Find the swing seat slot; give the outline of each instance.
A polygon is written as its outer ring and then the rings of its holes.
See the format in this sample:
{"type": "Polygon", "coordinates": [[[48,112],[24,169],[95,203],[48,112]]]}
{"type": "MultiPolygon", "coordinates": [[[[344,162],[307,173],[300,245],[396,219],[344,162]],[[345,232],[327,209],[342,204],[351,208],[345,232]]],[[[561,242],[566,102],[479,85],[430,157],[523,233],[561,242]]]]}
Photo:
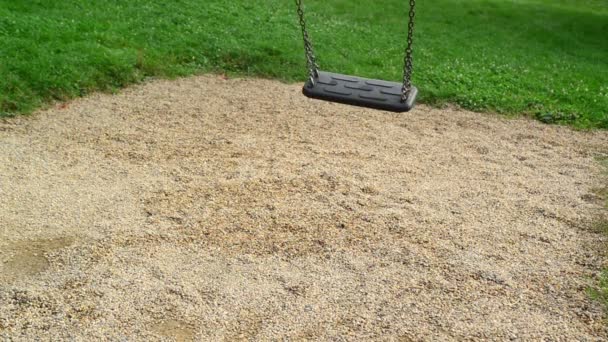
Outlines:
{"type": "Polygon", "coordinates": [[[318,77],[314,79],[314,83],[310,80],[304,85],[303,92],[307,97],[346,104],[395,112],[408,112],[414,105],[417,94],[417,88],[412,86],[408,95],[405,101],[401,101],[402,89],[401,83],[357,77],[322,71],[318,71],[318,77]]]}

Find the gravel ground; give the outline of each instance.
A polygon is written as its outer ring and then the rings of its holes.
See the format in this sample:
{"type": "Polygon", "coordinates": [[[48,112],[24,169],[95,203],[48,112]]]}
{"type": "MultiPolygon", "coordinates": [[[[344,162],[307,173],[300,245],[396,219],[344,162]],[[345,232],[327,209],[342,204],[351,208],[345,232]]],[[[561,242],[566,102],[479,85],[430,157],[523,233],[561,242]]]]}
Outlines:
{"type": "Polygon", "coordinates": [[[590,222],[603,214],[601,201],[594,192],[601,184],[601,169],[595,158],[608,152],[608,132],[580,132],[523,119],[507,119],[448,108],[439,110],[423,106],[403,115],[314,101],[301,96],[300,85],[287,85],[274,81],[201,76],[173,81],[155,81],[111,95],[97,94],[24,117],[0,120],[0,339],[11,340],[202,340],[274,339],[389,340],[602,340],[608,338],[602,308],[585,294],[604,262],[599,251],[605,238],[589,229],[590,222]]]}

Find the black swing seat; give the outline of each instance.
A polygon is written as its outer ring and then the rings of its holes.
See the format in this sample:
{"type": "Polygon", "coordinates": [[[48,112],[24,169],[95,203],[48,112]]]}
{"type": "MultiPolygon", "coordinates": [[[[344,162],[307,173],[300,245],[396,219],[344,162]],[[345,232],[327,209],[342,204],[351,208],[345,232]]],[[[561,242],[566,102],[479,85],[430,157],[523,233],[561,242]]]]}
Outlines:
{"type": "Polygon", "coordinates": [[[402,83],[380,80],[368,79],[359,77],[339,74],[322,71],[318,71],[318,77],[314,78],[314,83],[310,80],[304,85],[303,92],[307,97],[346,104],[390,111],[395,112],[408,112],[414,105],[417,94],[417,88],[412,86],[405,101],[401,101],[402,91],[402,83]]]}

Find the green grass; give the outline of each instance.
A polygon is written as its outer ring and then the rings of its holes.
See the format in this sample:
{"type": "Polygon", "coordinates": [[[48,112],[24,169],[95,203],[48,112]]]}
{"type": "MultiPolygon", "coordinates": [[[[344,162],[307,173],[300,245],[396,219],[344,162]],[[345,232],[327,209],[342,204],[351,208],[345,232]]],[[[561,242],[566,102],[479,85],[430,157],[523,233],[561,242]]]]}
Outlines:
{"type": "MultiPolygon", "coordinates": [[[[64,100],[98,90],[109,91],[152,76],[171,77],[213,71],[278,78],[286,81],[305,80],[305,72],[302,44],[293,1],[277,0],[128,0],[67,0],[57,1],[35,0],[0,0],[0,115],[27,113],[54,100],[64,100]]],[[[435,105],[454,103],[470,110],[532,115],[546,122],[567,124],[585,128],[608,128],[608,2],[601,0],[419,0],[417,15],[414,82],[421,90],[420,101],[435,105]]],[[[321,67],[333,71],[394,80],[400,80],[406,27],[406,0],[388,0],[380,2],[372,0],[305,1],[309,26],[321,67]]]]}

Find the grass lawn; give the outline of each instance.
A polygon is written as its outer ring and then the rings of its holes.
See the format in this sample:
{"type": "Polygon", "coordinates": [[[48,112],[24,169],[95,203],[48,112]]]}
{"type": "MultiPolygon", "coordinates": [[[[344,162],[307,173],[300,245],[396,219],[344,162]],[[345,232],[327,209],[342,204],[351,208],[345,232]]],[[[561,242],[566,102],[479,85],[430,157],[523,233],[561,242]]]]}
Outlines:
{"type": "MultiPolygon", "coordinates": [[[[0,115],[27,113],[53,100],[62,100],[99,90],[112,90],[151,76],[171,77],[210,71],[217,71],[279,78],[287,81],[304,80],[306,76],[302,43],[293,1],[277,0],[180,0],[170,1],[148,0],[71,0],[57,1],[35,0],[0,0],[0,115]]],[[[454,103],[471,110],[533,115],[546,122],[555,122],[581,127],[608,128],[608,4],[604,0],[426,0],[419,2],[417,9],[414,82],[421,90],[420,101],[431,104],[454,103]]],[[[305,2],[309,27],[322,69],[398,81],[401,76],[406,30],[407,1],[403,0],[374,1],[310,0],[305,2]]]]}

